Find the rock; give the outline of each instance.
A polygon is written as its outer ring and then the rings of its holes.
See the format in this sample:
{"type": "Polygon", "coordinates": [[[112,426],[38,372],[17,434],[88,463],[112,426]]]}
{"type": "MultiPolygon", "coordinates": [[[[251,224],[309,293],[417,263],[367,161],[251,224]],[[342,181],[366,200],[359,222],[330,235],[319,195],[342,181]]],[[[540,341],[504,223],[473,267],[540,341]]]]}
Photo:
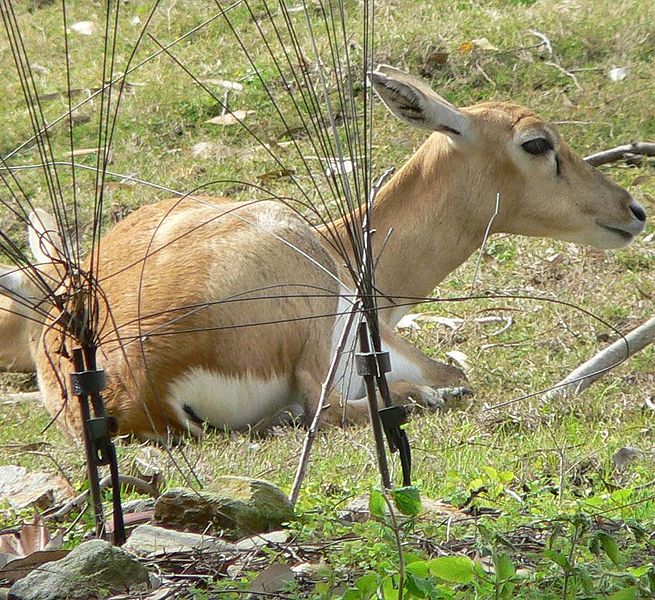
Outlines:
{"type": "Polygon", "coordinates": [[[277,487],[266,481],[241,477],[232,477],[227,476],[217,478],[211,485],[200,492],[184,488],[171,489],[164,494],[156,501],[154,521],[165,526],[199,533],[207,531],[208,524],[211,531],[225,530],[225,535],[231,539],[237,539],[257,533],[263,533],[280,528],[281,524],[294,518],[293,508],[287,496],[277,487]]]}
{"type": "Polygon", "coordinates": [[[144,567],[129,553],[102,540],[91,540],[80,545],[59,561],[51,562],[35,570],[12,586],[9,591],[8,600],[88,600],[107,597],[110,593],[148,589],[149,581],[148,574],[144,567]]]}
{"type": "Polygon", "coordinates": [[[181,552],[199,551],[210,552],[235,552],[235,546],[212,536],[186,532],[182,532],[146,524],[136,528],[132,533],[124,546],[125,549],[139,556],[148,556],[181,552]]]}
{"type": "Polygon", "coordinates": [[[257,575],[250,584],[250,592],[248,599],[260,598],[263,596],[274,596],[287,588],[290,582],[294,581],[295,577],[289,566],[283,563],[272,563],[257,575]]]}
{"type": "Polygon", "coordinates": [[[274,546],[286,543],[290,537],[288,532],[283,530],[278,530],[269,533],[259,534],[240,540],[236,544],[236,549],[239,551],[249,551],[262,548],[269,545],[274,546]]]}
{"type": "Polygon", "coordinates": [[[0,469],[0,501],[7,501],[11,507],[17,510],[21,510],[31,505],[43,509],[50,507],[55,503],[60,503],[69,499],[75,495],[73,488],[61,475],[47,472],[29,472],[26,468],[14,465],[2,465],[0,469]]]}
{"type": "Polygon", "coordinates": [[[142,513],[154,509],[155,500],[152,498],[140,498],[122,503],[123,514],[142,513]]]}

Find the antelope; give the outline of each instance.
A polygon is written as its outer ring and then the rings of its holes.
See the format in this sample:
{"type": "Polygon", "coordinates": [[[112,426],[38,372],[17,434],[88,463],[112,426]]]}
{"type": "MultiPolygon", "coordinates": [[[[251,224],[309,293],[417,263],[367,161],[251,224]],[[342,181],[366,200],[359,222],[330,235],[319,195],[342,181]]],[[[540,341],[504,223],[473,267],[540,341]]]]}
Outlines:
{"type": "MultiPolygon", "coordinates": [[[[216,197],[188,197],[143,206],[115,226],[103,239],[98,278],[107,302],[99,323],[105,323],[98,361],[109,377],[104,395],[108,412],[118,420],[119,433],[144,438],[161,438],[170,432],[202,435],[204,425],[242,430],[295,405],[312,415],[351,306],[343,263],[320,234],[289,208],[272,201],[239,203],[216,197]],[[268,297],[276,286],[285,291],[279,298],[268,297]],[[110,327],[106,307],[110,307],[115,330],[110,327]]],[[[465,378],[460,370],[431,360],[393,332],[394,325],[411,307],[405,299],[429,296],[438,283],[482,245],[490,221],[491,231],[560,239],[607,249],[627,246],[643,229],[647,215],[628,193],[582,160],[560,137],[555,128],[524,107],[494,101],[456,109],[421,80],[383,64],[369,76],[372,86],[388,109],[403,122],[430,131],[431,135],[378,192],[372,208],[373,254],[380,255],[375,281],[383,296],[380,314],[383,345],[392,355],[389,379],[394,401],[436,405],[436,388],[460,384],[465,378]]],[[[46,408],[70,434],[79,435],[81,426],[74,402],[68,402],[59,382],[68,380],[69,361],[61,356],[61,338],[44,328],[28,335],[46,408]]],[[[361,384],[345,365],[329,398],[323,421],[340,425],[344,411],[351,423],[369,418],[361,384]]],[[[15,274],[4,288],[30,287],[14,269],[0,272],[15,274]]],[[[33,223],[38,239],[44,239],[49,227],[44,216],[33,223]]],[[[346,223],[336,222],[336,233],[346,239],[346,223]]]]}
{"type": "Polygon", "coordinates": [[[0,371],[34,372],[36,367],[31,351],[33,330],[29,318],[38,318],[22,298],[27,298],[29,293],[24,284],[24,276],[10,267],[0,265],[0,371]]]}

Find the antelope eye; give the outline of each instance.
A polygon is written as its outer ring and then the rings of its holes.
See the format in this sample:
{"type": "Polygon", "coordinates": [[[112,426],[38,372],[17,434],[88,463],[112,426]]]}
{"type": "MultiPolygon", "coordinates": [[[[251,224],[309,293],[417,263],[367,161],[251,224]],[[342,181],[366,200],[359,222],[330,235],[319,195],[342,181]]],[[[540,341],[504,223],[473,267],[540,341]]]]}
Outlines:
{"type": "Polygon", "coordinates": [[[524,150],[528,153],[532,155],[539,155],[544,154],[549,151],[553,150],[553,146],[550,140],[546,138],[541,137],[539,138],[535,138],[526,142],[521,145],[524,150]]]}

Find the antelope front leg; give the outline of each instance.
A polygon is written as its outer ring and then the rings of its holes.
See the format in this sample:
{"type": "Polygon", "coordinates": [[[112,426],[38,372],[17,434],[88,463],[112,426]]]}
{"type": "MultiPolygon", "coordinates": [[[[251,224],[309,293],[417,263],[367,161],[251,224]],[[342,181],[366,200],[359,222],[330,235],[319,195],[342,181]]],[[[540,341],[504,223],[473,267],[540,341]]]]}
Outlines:
{"type": "MultiPolygon", "coordinates": [[[[471,393],[467,388],[461,387],[437,388],[405,381],[394,381],[389,384],[391,400],[393,405],[403,405],[411,411],[419,407],[432,410],[444,408],[449,400],[466,396],[471,393]]],[[[346,401],[344,412],[343,401],[339,401],[338,395],[334,394],[331,398],[330,406],[325,409],[323,416],[324,422],[334,425],[343,425],[345,416],[345,424],[364,424],[369,422],[369,405],[367,396],[360,398],[346,401]]],[[[384,403],[378,391],[377,396],[378,408],[384,408],[384,403]]]]}
{"type": "MultiPolygon", "coordinates": [[[[455,367],[438,362],[426,356],[410,343],[396,334],[387,324],[381,323],[383,345],[390,353],[392,371],[387,375],[390,382],[405,382],[409,384],[415,384],[420,388],[424,387],[435,388],[445,388],[461,386],[468,383],[466,376],[463,371],[455,367]]],[[[428,394],[427,390],[415,390],[411,392],[416,395],[428,394]]],[[[402,385],[397,393],[403,393],[402,385]]]]}
{"type": "MultiPolygon", "coordinates": [[[[321,423],[325,425],[339,426],[350,425],[367,425],[370,420],[369,405],[367,396],[349,400],[345,400],[334,390],[327,396],[322,413],[321,423]]],[[[444,406],[446,398],[442,388],[436,388],[405,381],[396,381],[389,384],[391,398],[393,405],[403,405],[411,408],[422,407],[430,409],[438,409],[444,406]]],[[[308,423],[312,420],[317,408],[321,392],[321,383],[316,381],[310,374],[302,373],[297,376],[303,386],[305,397],[305,417],[308,423]]],[[[378,391],[377,396],[378,408],[384,408],[384,403],[378,391]]],[[[446,388],[458,390],[466,388],[446,388]]]]}

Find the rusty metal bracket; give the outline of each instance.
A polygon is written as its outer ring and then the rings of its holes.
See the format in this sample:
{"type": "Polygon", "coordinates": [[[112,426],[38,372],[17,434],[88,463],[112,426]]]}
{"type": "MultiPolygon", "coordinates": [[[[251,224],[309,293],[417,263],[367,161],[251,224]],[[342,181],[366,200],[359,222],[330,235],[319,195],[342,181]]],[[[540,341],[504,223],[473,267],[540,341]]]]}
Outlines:
{"type": "MultiPolygon", "coordinates": [[[[407,421],[407,413],[405,407],[392,405],[386,374],[391,371],[390,353],[382,351],[363,351],[356,354],[355,359],[357,373],[365,379],[370,406],[373,407],[374,403],[370,396],[376,384],[385,406],[379,410],[375,407],[374,411],[378,416],[391,453],[398,452],[400,459],[403,476],[403,486],[411,485],[411,449],[406,432],[401,428],[407,421]]],[[[360,340],[363,350],[369,347],[364,341],[365,337],[365,324],[360,332],[360,340]]],[[[385,470],[381,462],[381,471],[385,470]]]]}
{"type": "MultiPolygon", "coordinates": [[[[384,486],[389,488],[391,484],[389,472],[382,439],[382,432],[386,439],[391,452],[399,452],[404,486],[411,485],[411,449],[407,435],[402,426],[407,420],[407,414],[404,406],[393,406],[386,375],[391,369],[390,353],[381,350],[371,351],[369,340],[369,330],[367,324],[364,320],[360,325],[359,335],[361,352],[355,355],[357,373],[364,378],[378,458],[378,464],[384,486]],[[376,386],[384,403],[384,408],[378,408],[376,394],[376,386]]],[[[379,348],[380,340],[373,338],[374,345],[379,348]]]]}
{"type": "Polygon", "coordinates": [[[355,358],[357,371],[359,375],[364,377],[371,376],[378,378],[382,375],[391,371],[391,366],[390,357],[388,352],[361,352],[356,354],[355,358]]]}
{"type": "Polygon", "coordinates": [[[83,425],[83,434],[86,456],[89,489],[96,525],[96,535],[101,538],[105,528],[105,523],[98,468],[105,465],[109,465],[111,478],[114,528],[114,545],[122,545],[125,541],[125,530],[120,495],[120,485],[116,450],[110,435],[117,433],[117,424],[114,418],[106,415],[101,392],[106,386],[106,379],[104,371],[95,368],[95,348],[91,347],[84,350],[77,348],[73,351],[73,363],[76,371],[70,374],[71,390],[78,399],[83,425]]]}
{"type": "Polygon", "coordinates": [[[77,396],[98,394],[106,388],[106,378],[104,370],[95,370],[93,371],[84,371],[71,373],[70,377],[72,393],[77,396]]]}

